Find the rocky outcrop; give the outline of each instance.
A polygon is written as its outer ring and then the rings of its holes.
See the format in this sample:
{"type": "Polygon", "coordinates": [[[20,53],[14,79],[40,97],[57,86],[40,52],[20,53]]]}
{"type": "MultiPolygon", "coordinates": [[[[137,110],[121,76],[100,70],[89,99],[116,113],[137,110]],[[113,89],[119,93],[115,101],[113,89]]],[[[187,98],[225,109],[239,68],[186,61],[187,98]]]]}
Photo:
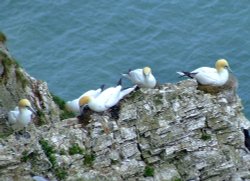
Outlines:
{"type": "Polygon", "coordinates": [[[47,83],[43,81],[37,80],[24,71],[20,66],[11,56],[5,45],[6,38],[2,38],[3,34],[0,33],[0,93],[0,137],[10,134],[9,133],[7,122],[7,115],[8,111],[14,109],[17,105],[18,101],[23,98],[27,98],[32,102],[32,106],[36,109],[38,115],[34,121],[35,124],[38,125],[46,124],[59,119],[59,110],[57,106],[54,102],[50,93],[47,86],[47,83]]]}
{"type": "Polygon", "coordinates": [[[249,123],[242,113],[243,108],[238,97],[230,105],[223,94],[213,95],[197,90],[196,81],[189,80],[174,84],[165,84],[156,89],[142,89],[135,92],[120,102],[118,118],[112,117],[113,113],[107,112],[102,114],[92,113],[90,117],[90,123],[84,127],[74,118],[39,127],[30,126],[28,130],[31,136],[29,139],[21,137],[18,141],[13,134],[1,141],[1,156],[5,162],[1,162],[0,179],[20,177],[28,180],[30,174],[41,175],[51,178],[70,180],[146,180],[237,180],[250,179],[250,155],[244,146],[244,137],[240,127],[247,127],[249,123]]]}
{"type": "MultiPolygon", "coordinates": [[[[250,155],[244,144],[244,137],[241,127],[249,128],[249,122],[242,113],[243,107],[237,94],[228,92],[232,87],[222,90],[218,93],[212,94],[197,89],[199,85],[193,80],[187,80],[174,84],[164,84],[154,89],[141,89],[134,92],[121,101],[114,109],[100,114],[89,112],[83,119],[71,118],[60,121],[54,104],[47,88],[46,83],[35,80],[28,75],[13,62],[7,70],[4,61],[9,60],[8,56],[1,55],[1,84],[0,88],[4,95],[0,97],[1,103],[0,109],[2,117],[6,117],[7,111],[15,105],[17,100],[24,96],[30,98],[37,109],[43,111],[47,121],[44,125],[31,124],[27,129],[30,137],[13,134],[0,138],[0,180],[32,180],[32,175],[39,175],[52,180],[154,180],[158,181],[201,180],[215,181],[226,180],[238,181],[243,180],[250,180],[250,155]],[[16,74],[17,68],[25,78],[25,87],[16,74]]],[[[1,118],[2,126],[7,120],[1,118]]]]}
{"type": "Polygon", "coordinates": [[[57,118],[59,117],[59,110],[57,106],[54,102],[50,93],[48,89],[47,83],[36,79],[32,77],[24,71],[14,59],[10,57],[9,53],[5,54],[0,48],[0,77],[1,75],[0,82],[0,111],[1,116],[0,120],[2,125],[1,128],[3,128],[7,112],[11,109],[16,108],[18,101],[22,98],[26,98],[30,100],[36,109],[38,113],[36,124],[40,125],[51,121],[52,117],[57,118]]]}

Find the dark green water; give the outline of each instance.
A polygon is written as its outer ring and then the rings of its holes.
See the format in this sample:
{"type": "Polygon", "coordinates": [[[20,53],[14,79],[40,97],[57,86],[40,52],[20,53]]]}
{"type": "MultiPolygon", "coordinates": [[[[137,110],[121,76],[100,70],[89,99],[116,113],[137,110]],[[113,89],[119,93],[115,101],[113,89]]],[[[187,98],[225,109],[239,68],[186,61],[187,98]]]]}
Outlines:
{"type": "MultiPolygon", "coordinates": [[[[0,29],[8,36],[8,47],[14,56],[31,75],[48,83],[51,91],[67,100],[77,97],[87,90],[99,87],[103,82],[108,86],[114,85],[120,77],[120,73],[125,72],[129,69],[139,68],[147,65],[152,67],[153,72],[160,83],[171,82],[176,82],[180,80],[175,72],[181,70],[192,70],[201,66],[214,66],[215,61],[220,58],[224,58],[228,60],[234,73],[239,80],[239,88],[238,92],[244,104],[246,116],[250,116],[249,76],[250,58],[249,48],[250,44],[250,3],[246,1],[221,1],[217,0],[205,1],[192,0],[184,1],[171,0],[167,1],[80,1],[60,0],[56,1],[28,0],[17,1],[3,0],[0,6],[0,29]]],[[[126,87],[130,82],[124,82],[126,87]]]]}

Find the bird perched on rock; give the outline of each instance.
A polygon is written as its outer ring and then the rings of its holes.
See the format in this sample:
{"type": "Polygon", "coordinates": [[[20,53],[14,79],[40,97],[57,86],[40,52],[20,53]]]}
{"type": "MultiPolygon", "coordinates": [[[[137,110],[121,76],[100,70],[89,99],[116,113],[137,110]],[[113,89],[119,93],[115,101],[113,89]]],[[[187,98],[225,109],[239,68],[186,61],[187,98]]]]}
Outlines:
{"type": "Polygon", "coordinates": [[[13,129],[18,130],[20,130],[27,127],[27,126],[31,121],[32,112],[33,113],[35,113],[34,109],[31,106],[31,104],[29,100],[25,99],[21,99],[18,104],[18,107],[11,111],[9,111],[8,116],[8,120],[13,129]]]}
{"type": "Polygon", "coordinates": [[[115,105],[125,96],[131,92],[136,88],[136,86],[123,90],[122,91],[121,79],[120,79],[116,87],[111,87],[106,89],[102,92],[96,97],[90,96],[85,96],[81,97],[79,101],[79,106],[83,109],[86,104],[92,111],[98,112],[102,112],[107,110],[115,105]]]}
{"type": "Polygon", "coordinates": [[[227,81],[229,77],[229,72],[230,68],[228,63],[227,60],[223,59],[220,59],[216,61],[215,68],[205,67],[201,67],[196,69],[191,72],[187,72],[181,71],[183,72],[177,72],[179,75],[184,76],[185,76],[196,79],[199,84],[204,85],[216,86],[220,86],[224,85],[227,81]]]}
{"type": "Polygon", "coordinates": [[[71,101],[67,101],[65,106],[67,107],[65,108],[69,111],[76,113],[80,113],[79,101],[80,99],[81,98],[85,96],[89,96],[96,97],[103,91],[105,85],[101,85],[101,87],[95,90],[90,90],[81,95],[80,97],[71,101]]]}
{"type": "Polygon", "coordinates": [[[123,74],[121,75],[127,78],[132,81],[133,84],[138,85],[138,87],[145,88],[153,88],[155,87],[157,82],[154,76],[153,75],[150,67],[144,67],[143,69],[139,69],[131,70],[126,74],[123,74]]]}
{"type": "Polygon", "coordinates": [[[249,130],[247,129],[242,128],[243,130],[244,135],[245,139],[245,144],[246,148],[250,151],[250,139],[249,130]]]}

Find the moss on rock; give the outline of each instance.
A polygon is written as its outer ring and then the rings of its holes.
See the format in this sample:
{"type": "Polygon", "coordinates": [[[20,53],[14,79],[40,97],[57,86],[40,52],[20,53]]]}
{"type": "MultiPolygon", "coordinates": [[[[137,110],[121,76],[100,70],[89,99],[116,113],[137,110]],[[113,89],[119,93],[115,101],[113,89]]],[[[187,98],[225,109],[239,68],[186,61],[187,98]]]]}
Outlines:
{"type": "Polygon", "coordinates": [[[6,35],[2,32],[0,32],[0,42],[4,43],[8,40],[7,39],[6,35]]]}

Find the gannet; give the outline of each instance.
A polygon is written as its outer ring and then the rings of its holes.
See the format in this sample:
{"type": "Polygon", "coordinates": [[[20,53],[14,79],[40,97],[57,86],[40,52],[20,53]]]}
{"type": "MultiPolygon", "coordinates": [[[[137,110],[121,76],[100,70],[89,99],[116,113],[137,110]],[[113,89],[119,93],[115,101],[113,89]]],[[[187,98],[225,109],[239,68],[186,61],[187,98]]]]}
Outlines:
{"type": "Polygon", "coordinates": [[[134,83],[132,84],[138,85],[138,87],[145,88],[153,88],[155,87],[157,82],[154,76],[153,75],[150,67],[144,67],[143,69],[139,69],[131,70],[126,74],[123,74],[121,75],[129,79],[134,83]]]}
{"type": "Polygon", "coordinates": [[[85,96],[91,96],[96,97],[103,91],[104,87],[104,85],[101,86],[101,87],[95,90],[90,90],[84,93],[78,98],[71,101],[67,101],[65,107],[66,105],[67,110],[75,113],[80,113],[79,101],[80,99],[81,98],[85,96]]]}
{"type": "Polygon", "coordinates": [[[18,107],[11,111],[9,111],[8,116],[8,120],[13,129],[18,130],[22,130],[20,129],[26,128],[26,127],[31,121],[32,112],[33,113],[35,113],[34,109],[31,106],[31,104],[29,100],[25,99],[21,99],[18,104],[18,107]]]}
{"type": "Polygon", "coordinates": [[[134,87],[122,90],[121,81],[121,79],[120,79],[117,86],[115,87],[111,87],[106,89],[102,92],[96,97],[90,96],[83,96],[79,101],[79,106],[83,108],[83,107],[87,105],[92,111],[98,112],[102,112],[107,110],[115,105],[125,96],[131,92],[137,87],[135,85],[134,87]]]}
{"type": "Polygon", "coordinates": [[[215,68],[205,67],[201,67],[196,69],[191,72],[177,72],[179,75],[184,76],[185,76],[196,79],[199,84],[203,85],[220,86],[224,85],[227,81],[229,77],[229,72],[230,68],[228,63],[227,60],[223,59],[218,59],[215,64],[215,68]]]}

